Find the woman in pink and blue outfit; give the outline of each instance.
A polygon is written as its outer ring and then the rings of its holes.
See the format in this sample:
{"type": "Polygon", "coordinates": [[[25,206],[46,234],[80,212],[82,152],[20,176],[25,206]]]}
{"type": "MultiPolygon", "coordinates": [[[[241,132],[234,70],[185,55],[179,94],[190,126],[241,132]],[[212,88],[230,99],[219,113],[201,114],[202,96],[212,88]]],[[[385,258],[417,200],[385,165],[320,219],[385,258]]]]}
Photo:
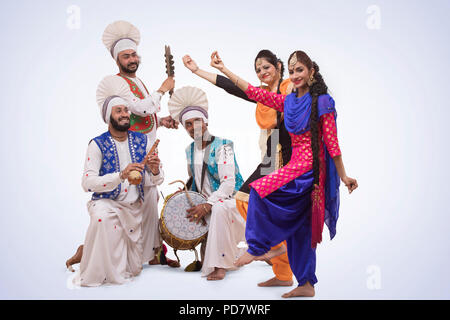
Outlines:
{"type": "Polygon", "coordinates": [[[338,142],[336,124],[336,111],[334,101],[327,93],[327,87],[320,74],[318,65],[314,62],[302,51],[295,51],[289,58],[289,71],[290,79],[294,85],[294,92],[288,95],[274,93],[254,87],[228,70],[217,54],[213,64],[220,70],[252,99],[285,114],[285,125],[291,137],[292,143],[292,156],[290,162],[280,169],[255,181],[251,185],[246,227],[247,252],[234,263],[239,267],[264,257],[276,255],[278,252],[270,252],[270,248],[283,241],[287,240],[289,263],[298,283],[298,287],[282,297],[314,296],[314,284],[318,281],[315,274],[316,260],[315,251],[317,244],[321,242],[324,222],[329,227],[331,239],[335,236],[339,207],[339,186],[341,179],[350,193],[357,188],[357,181],[346,175],[338,142]]]}

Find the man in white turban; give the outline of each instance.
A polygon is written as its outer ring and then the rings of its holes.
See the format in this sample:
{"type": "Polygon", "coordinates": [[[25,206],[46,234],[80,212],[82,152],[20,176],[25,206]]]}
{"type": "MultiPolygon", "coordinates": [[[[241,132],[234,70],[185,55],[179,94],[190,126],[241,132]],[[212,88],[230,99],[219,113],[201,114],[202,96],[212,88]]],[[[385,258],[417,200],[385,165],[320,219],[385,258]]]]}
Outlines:
{"type": "MultiPolygon", "coordinates": [[[[161,118],[156,115],[161,109],[160,104],[162,96],[168,91],[174,88],[174,77],[168,77],[157,90],[150,93],[142,81],[136,75],[141,59],[137,52],[140,41],[140,32],[134,25],[125,21],[116,21],[106,27],[102,39],[104,44],[117,64],[119,71],[118,75],[107,76],[102,82],[97,93],[97,101],[101,106],[104,102],[104,96],[117,95],[125,99],[131,113],[130,122],[130,130],[146,134],[149,142],[155,142],[157,128],[164,126],[168,128],[177,128],[178,124],[169,116],[161,118]]],[[[160,259],[163,252],[161,247],[162,243],[158,227],[158,206],[159,194],[156,185],[146,185],[145,189],[143,229],[144,245],[144,257],[151,264],[165,263],[173,267],[179,267],[178,262],[170,259],[160,259]]]]}
{"type": "Polygon", "coordinates": [[[145,157],[152,145],[144,134],[137,132],[130,131],[130,116],[126,101],[116,96],[111,96],[106,100],[102,113],[103,120],[108,124],[108,131],[91,140],[88,146],[82,180],[83,191],[94,193],[87,206],[90,217],[90,223],[86,234],[79,271],[73,280],[75,284],[83,286],[98,286],[104,284],[122,284],[141,272],[143,261],[143,236],[142,221],[144,216],[143,205],[145,186],[149,184],[158,185],[162,183],[164,176],[158,155],[154,153],[146,161],[145,157]],[[130,184],[127,179],[132,170],[138,170],[144,177],[139,185],[130,184]]]}
{"type": "Polygon", "coordinates": [[[207,199],[207,203],[201,204],[187,210],[189,220],[200,223],[206,215],[210,215],[209,227],[206,248],[202,263],[202,275],[207,277],[207,280],[222,280],[225,276],[227,271],[236,269],[232,262],[243,252],[238,246],[241,241],[245,241],[245,221],[239,213],[236,207],[234,196],[243,183],[235,157],[232,141],[210,135],[208,128],[208,102],[205,94],[202,90],[192,87],[184,87],[175,91],[168,103],[169,111],[173,118],[182,123],[188,133],[194,140],[186,149],[186,154],[188,165],[188,173],[191,179],[190,189],[204,195],[207,199]]]}
{"type": "MultiPolygon", "coordinates": [[[[108,122],[109,118],[105,113],[108,98],[119,97],[124,100],[130,112],[130,130],[141,133],[146,135],[150,144],[156,140],[156,131],[159,126],[164,126],[168,128],[177,128],[179,124],[170,117],[158,118],[156,114],[160,111],[160,102],[164,93],[174,88],[174,77],[168,77],[162,84],[160,88],[150,94],[143,82],[136,75],[140,61],[137,51],[137,47],[140,41],[140,32],[134,25],[125,21],[117,21],[107,26],[102,37],[103,42],[118,66],[119,74],[106,76],[100,83],[97,89],[97,102],[100,108],[104,121],[108,122]]],[[[158,264],[162,262],[172,267],[179,267],[179,262],[166,258],[160,259],[164,253],[158,227],[158,203],[159,197],[157,186],[148,183],[145,187],[143,228],[143,257],[151,264],[158,264]]],[[[71,270],[71,265],[80,262],[83,246],[81,245],[73,257],[66,261],[66,266],[71,270]]]]}

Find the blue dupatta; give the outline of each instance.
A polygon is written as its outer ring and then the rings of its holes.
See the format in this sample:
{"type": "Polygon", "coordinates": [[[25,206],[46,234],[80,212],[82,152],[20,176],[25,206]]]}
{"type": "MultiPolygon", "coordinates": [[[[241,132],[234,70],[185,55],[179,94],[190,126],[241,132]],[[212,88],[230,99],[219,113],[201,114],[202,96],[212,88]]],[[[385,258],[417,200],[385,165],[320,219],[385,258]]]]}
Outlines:
{"type": "MultiPolygon", "coordinates": [[[[336,234],[336,226],[339,215],[339,206],[340,202],[339,193],[340,179],[337,173],[336,167],[333,160],[328,151],[324,143],[323,146],[325,153],[326,172],[325,193],[325,210],[324,221],[328,228],[330,233],[330,239],[333,239],[336,234]]],[[[286,96],[284,104],[284,115],[286,128],[291,134],[300,135],[310,130],[310,121],[312,97],[309,92],[298,98],[294,92],[286,96]]],[[[333,98],[327,94],[318,96],[318,111],[319,117],[325,114],[333,112],[336,121],[337,115],[333,98]]]]}

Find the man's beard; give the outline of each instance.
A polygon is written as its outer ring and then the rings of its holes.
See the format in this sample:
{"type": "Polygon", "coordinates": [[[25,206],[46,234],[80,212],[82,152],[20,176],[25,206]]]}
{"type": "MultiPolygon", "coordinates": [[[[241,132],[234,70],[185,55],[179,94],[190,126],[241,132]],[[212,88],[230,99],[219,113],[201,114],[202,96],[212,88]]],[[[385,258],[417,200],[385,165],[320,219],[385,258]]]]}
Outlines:
{"type": "Polygon", "coordinates": [[[122,72],[131,74],[136,72],[138,69],[140,62],[134,63],[130,63],[126,66],[122,65],[119,61],[119,65],[122,72]],[[132,70],[129,68],[136,64],[136,69],[132,70]]]}
{"type": "MultiPolygon", "coordinates": [[[[130,127],[130,122],[126,123],[128,124],[121,125],[111,117],[110,118],[110,122],[113,128],[118,131],[123,132],[128,131],[128,130],[130,127]]],[[[129,121],[129,118],[128,119],[129,121]]],[[[120,119],[119,120],[120,122],[120,119]]]]}

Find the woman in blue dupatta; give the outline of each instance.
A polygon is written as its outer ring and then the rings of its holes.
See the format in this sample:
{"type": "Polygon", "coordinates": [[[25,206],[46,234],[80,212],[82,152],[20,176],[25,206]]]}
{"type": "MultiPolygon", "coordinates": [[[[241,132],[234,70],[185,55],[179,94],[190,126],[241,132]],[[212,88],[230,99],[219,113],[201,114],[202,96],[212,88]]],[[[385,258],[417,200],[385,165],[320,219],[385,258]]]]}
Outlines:
{"type": "Polygon", "coordinates": [[[287,240],[289,263],[299,285],[282,297],[315,296],[314,284],[318,282],[315,274],[316,262],[315,248],[322,239],[323,224],[327,224],[331,239],[335,236],[339,209],[339,188],[340,180],[344,183],[350,193],[358,187],[357,181],[346,174],[337,137],[335,104],[319,71],[319,67],[302,51],[296,51],[289,56],[289,77],[294,86],[293,94],[285,95],[270,92],[253,86],[227,69],[217,53],[213,61],[214,66],[222,72],[252,99],[280,112],[284,112],[286,128],[291,136],[292,154],[290,162],[280,169],[251,183],[251,187],[246,227],[247,252],[235,262],[236,266],[242,266],[255,260],[259,260],[277,255],[269,249],[283,240],[287,240]]]}

